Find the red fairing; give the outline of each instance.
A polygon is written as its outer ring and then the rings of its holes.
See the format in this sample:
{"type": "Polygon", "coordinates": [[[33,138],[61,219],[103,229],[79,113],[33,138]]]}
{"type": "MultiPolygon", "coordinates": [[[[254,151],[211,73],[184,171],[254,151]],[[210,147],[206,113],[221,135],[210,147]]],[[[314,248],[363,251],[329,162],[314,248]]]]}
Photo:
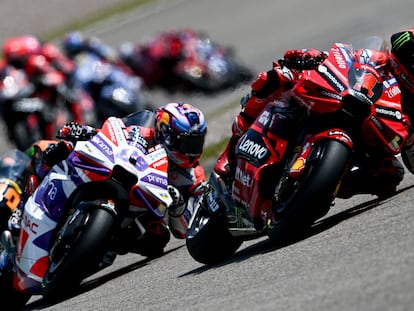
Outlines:
{"type": "Polygon", "coordinates": [[[363,128],[362,133],[364,136],[364,141],[368,142],[372,148],[383,148],[394,154],[400,153],[403,145],[408,136],[407,129],[407,118],[403,113],[400,103],[401,99],[401,92],[394,78],[392,78],[383,82],[384,86],[384,90],[379,100],[375,102],[371,109],[373,112],[372,114],[381,117],[379,118],[374,118],[372,117],[363,123],[363,128]]]}
{"type": "Polygon", "coordinates": [[[349,88],[348,77],[348,72],[351,61],[354,57],[345,47],[349,47],[343,44],[337,44],[332,45],[328,58],[314,70],[305,70],[293,89],[293,97],[302,105],[306,107],[310,110],[317,113],[329,113],[339,111],[342,107],[342,99],[347,93],[349,88]]]}

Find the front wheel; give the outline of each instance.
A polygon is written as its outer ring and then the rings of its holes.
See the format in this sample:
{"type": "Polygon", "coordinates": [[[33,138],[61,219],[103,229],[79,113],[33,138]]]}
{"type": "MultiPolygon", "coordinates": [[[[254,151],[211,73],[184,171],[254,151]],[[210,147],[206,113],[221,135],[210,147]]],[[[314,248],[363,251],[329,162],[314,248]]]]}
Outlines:
{"type": "Polygon", "coordinates": [[[213,264],[222,261],[231,257],[242,244],[242,240],[231,235],[227,227],[225,218],[223,214],[213,215],[201,206],[194,211],[193,219],[187,230],[186,243],[187,248],[191,256],[197,261],[204,264],[213,264]]]}
{"type": "Polygon", "coordinates": [[[273,207],[271,219],[269,220],[268,235],[271,241],[276,242],[309,228],[315,220],[325,215],[329,210],[335,195],[335,192],[351,158],[351,150],[341,142],[334,140],[328,140],[316,144],[313,148],[313,158],[309,159],[304,172],[298,180],[292,180],[288,178],[283,182],[278,195],[279,199],[273,207]]]}
{"type": "Polygon", "coordinates": [[[62,229],[66,227],[66,232],[60,234],[60,238],[69,232],[69,238],[65,237],[58,240],[53,247],[51,252],[49,268],[42,282],[42,293],[43,297],[49,300],[59,299],[63,294],[76,288],[81,282],[91,271],[95,271],[103,257],[108,246],[109,241],[112,235],[114,220],[114,216],[104,209],[98,208],[93,208],[85,211],[83,215],[77,217],[83,217],[81,226],[71,227],[71,223],[76,223],[79,218],[74,221],[69,217],[62,229]]]}

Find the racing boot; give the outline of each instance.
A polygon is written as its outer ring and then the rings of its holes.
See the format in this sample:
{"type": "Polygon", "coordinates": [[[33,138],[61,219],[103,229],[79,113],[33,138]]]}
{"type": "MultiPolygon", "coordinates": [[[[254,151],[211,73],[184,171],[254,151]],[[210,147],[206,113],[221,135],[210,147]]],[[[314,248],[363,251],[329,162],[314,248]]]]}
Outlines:
{"type": "Polygon", "coordinates": [[[227,182],[232,180],[234,175],[236,162],[235,159],[235,148],[240,136],[233,135],[228,142],[225,149],[219,157],[214,166],[214,170],[221,178],[227,182]]]}
{"type": "Polygon", "coordinates": [[[371,162],[364,165],[355,166],[345,175],[337,195],[338,198],[347,199],[358,194],[370,194],[378,196],[380,198],[386,198],[394,194],[397,187],[403,179],[404,175],[404,166],[394,157],[388,157],[381,159],[370,159],[371,162]]]}
{"type": "Polygon", "coordinates": [[[235,156],[235,148],[238,141],[251,125],[245,118],[242,113],[237,116],[233,122],[232,127],[232,135],[229,140],[225,149],[216,162],[214,168],[214,170],[226,183],[231,182],[234,176],[236,163],[235,156]]]}

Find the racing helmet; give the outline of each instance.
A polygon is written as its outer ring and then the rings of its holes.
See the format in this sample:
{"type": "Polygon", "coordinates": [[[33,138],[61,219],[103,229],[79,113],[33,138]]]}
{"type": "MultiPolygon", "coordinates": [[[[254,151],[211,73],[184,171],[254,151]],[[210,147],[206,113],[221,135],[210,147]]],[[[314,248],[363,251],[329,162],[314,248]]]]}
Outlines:
{"type": "Polygon", "coordinates": [[[198,109],[189,104],[180,102],[181,103],[170,103],[157,109],[155,113],[155,127],[154,125],[156,139],[161,143],[166,150],[169,159],[182,168],[190,168],[194,166],[200,158],[204,145],[205,136],[207,132],[207,128],[205,119],[203,113],[198,109]]]}
{"type": "Polygon", "coordinates": [[[14,37],[8,38],[3,44],[3,53],[4,57],[8,63],[20,69],[23,68],[28,57],[40,53],[42,44],[38,38],[32,35],[22,35],[24,36],[14,37]]]}
{"type": "Polygon", "coordinates": [[[82,51],[84,42],[84,38],[82,34],[80,32],[76,31],[72,31],[65,34],[62,40],[62,48],[67,57],[71,58],[75,57],[78,53],[82,51]]]}
{"type": "Polygon", "coordinates": [[[45,43],[42,48],[42,55],[45,56],[48,61],[51,61],[62,58],[63,55],[62,54],[58,47],[51,43],[45,43]]]}
{"type": "Polygon", "coordinates": [[[391,36],[391,51],[390,55],[391,61],[391,68],[395,77],[398,80],[399,84],[408,89],[409,91],[414,93],[414,29],[407,30],[396,33],[391,36]]]}
{"type": "Polygon", "coordinates": [[[47,73],[51,69],[50,65],[45,56],[41,55],[31,55],[27,60],[26,64],[24,68],[25,72],[30,76],[47,73]]]}

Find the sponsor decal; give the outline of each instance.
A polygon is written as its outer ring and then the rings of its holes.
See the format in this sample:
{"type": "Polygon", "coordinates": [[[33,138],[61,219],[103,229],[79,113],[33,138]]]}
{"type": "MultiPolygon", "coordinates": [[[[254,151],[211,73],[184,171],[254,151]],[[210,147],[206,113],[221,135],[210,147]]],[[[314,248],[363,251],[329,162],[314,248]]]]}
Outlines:
{"type": "Polygon", "coordinates": [[[142,134],[140,133],[141,131],[140,127],[136,126],[133,126],[128,134],[129,139],[133,142],[133,143],[138,144],[146,148],[148,147],[148,142],[142,134]]]}
{"type": "Polygon", "coordinates": [[[396,52],[398,50],[406,44],[410,42],[411,38],[410,37],[410,33],[406,31],[407,32],[402,33],[399,37],[394,40],[393,44],[393,48],[396,52]]]}
{"type": "Polygon", "coordinates": [[[37,229],[39,225],[33,221],[24,214],[23,213],[23,218],[22,222],[24,226],[26,229],[34,234],[37,234],[37,229]]]}
{"type": "Polygon", "coordinates": [[[164,157],[166,158],[162,158],[162,159],[151,164],[151,168],[152,167],[155,169],[157,169],[164,166],[168,164],[168,158],[164,157]]]}
{"type": "Polygon", "coordinates": [[[263,125],[267,124],[269,120],[270,114],[270,112],[269,111],[265,111],[259,116],[259,120],[258,121],[263,125]]]}
{"type": "Polygon", "coordinates": [[[117,141],[114,130],[111,124],[110,123],[108,127],[107,127],[109,134],[110,139],[113,143],[117,143],[117,141]]]}
{"type": "Polygon", "coordinates": [[[141,178],[141,180],[154,185],[161,187],[167,187],[168,183],[167,177],[152,173],[149,174],[141,178]]]}
{"type": "Polygon", "coordinates": [[[331,51],[334,57],[339,68],[344,69],[346,68],[346,62],[344,58],[342,53],[341,53],[340,49],[336,48],[333,48],[331,51]]]}
{"type": "Polygon", "coordinates": [[[400,111],[394,109],[382,107],[375,107],[376,112],[379,116],[390,119],[395,119],[399,121],[402,120],[402,115],[400,111]]]}
{"type": "Polygon", "coordinates": [[[268,151],[267,148],[247,138],[247,136],[243,136],[241,142],[239,143],[238,150],[250,156],[252,156],[258,159],[262,159],[266,156],[268,151]]]}
{"type": "Polygon", "coordinates": [[[98,148],[101,152],[107,156],[107,158],[113,161],[113,154],[112,147],[103,140],[99,135],[95,135],[91,140],[91,143],[98,148]]]}
{"type": "Polygon", "coordinates": [[[345,87],[337,78],[327,67],[323,65],[319,65],[318,67],[318,71],[321,75],[325,77],[325,78],[337,91],[341,92],[345,90],[345,87]]]}
{"type": "Polygon", "coordinates": [[[238,167],[236,169],[235,176],[235,180],[236,180],[242,184],[244,186],[250,188],[252,184],[252,179],[250,175],[246,173],[238,167]]]}
{"type": "Polygon", "coordinates": [[[398,83],[396,79],[394,77],[389,79],[388,79],[383,82],[383,89],[387,89],[397,84],[398,83]]]}
{"type": "Polygon", "coordinates": [[[384,92],[390,99],[394,97],[399,95],[401,92],[400,88],[396,85],[390,87],[385,89],[384,92]]]}
{"type": "Polygon", "coordinates": [[[371,120],[380,131],[384,130],[383,129],[383,127],[379,120],[374,116],[371,116],[370,118],[371,120]]]}
{"type": "Polygon", "coordinates": [[[145,160],[144,157],[140,156],[137,152],[133,152],[130,157],[129,160],[134,166],[138,171],[143,171],[148,168],[148,164],[145,160]]]}
{"type": "Polygon", "coordinates": [[[327,97],[334,98],[332,99],[342,100],[342,96],[339,95],[335,93],[329,92],[323,90],[322,89],[321,94],[327,97]]]}
{"type": "Polygon", "coordinates": [[[212,192],[210,191],[207,195],[206,200],[207,205],[210,211],[214,213],[218,210],[219,210],[220,206],[217,201],[216,201],[214,196],[212,192]]]}
{"type": "Polygon", "coordinates": [[[352,141],[352,140],[347,133],[346,133],[342,131],[337,130],[333,130],[328,132],[328,136],[342,136],[346,138],[347,140],[352,141]]]}
{"type": "Polygon", "coordinates": [[[154,162],[159,160],[165,157],[166,157],[166,151],[162,148],[161,148],[147,154],[146,157],[149,163],[154,162]]]}

